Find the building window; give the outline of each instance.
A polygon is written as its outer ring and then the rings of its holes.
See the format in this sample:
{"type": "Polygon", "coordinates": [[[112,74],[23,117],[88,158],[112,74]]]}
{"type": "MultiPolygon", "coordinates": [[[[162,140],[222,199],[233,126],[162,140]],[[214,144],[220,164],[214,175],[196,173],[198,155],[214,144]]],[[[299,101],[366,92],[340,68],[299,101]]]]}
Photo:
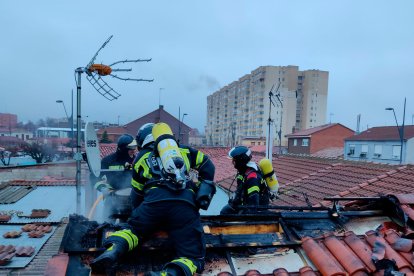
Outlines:
{"type": "Polygon", "coordinates": [[[293,142],[293,146],[297,146],[297,139],[294,139],[293,142]]]}
{"type": "Polygon", "coordinates": [[[258,145],[261,145],[261,142],[258,142],[258,145]]]}
{"type": "Polygon", "coordinates": [[[361,151],[360,156],[361,158],[365,158],[367,157],[368,149],[368,145],[364,144],[362,145],[361,146],[361,151]]]}
{"type": "Polygon", "coordinates": [[[307,146],[305,147],[309,146],[309,139],[308,138],[304,138],[303,140],[302,138],[302,146],[307,146]]]}
{"type": "Polygon", "coordinates": [[[254,146],[255,146],[255,142],[251,142],[251,145],[254,146]]]}
{"type": "Polygon", "coordinates": [[[400,159],[400,155],[401,147],[400,145],[393,145],[392,148],[392,156],[393,154],[392,158],[395,159],[400,159]]]}
{"type": "Polygon", "coordinates": [[[355,153],[355,145],[350,145],[349,147],[349,151],[347,155],[349,156],[353,156],[355,153]]]}
{"type": "Polygon", "coordinates": [[[374,157],[376,158],[380,158],[382,154],[382,145],[375,145],[374,148],[374,157]]]}

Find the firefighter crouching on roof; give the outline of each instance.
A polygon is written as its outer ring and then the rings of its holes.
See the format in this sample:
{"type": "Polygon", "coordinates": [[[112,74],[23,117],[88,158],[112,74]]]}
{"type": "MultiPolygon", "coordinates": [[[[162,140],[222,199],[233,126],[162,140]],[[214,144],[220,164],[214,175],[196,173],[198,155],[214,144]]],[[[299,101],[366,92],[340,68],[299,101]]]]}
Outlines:
{"type": "Polygon", "coordinates": [[[104,245],[108,249],[91,263],[93,269],[105,269],[114,265],[125,253],[134,249],[141,241],[142,237],[147,237],[157,231],[162,230],[167,231],[169,238],[173,243],[175,251],[175,259],[165,265],[162,272],[150,272],[146,275],[181,275],[190,276],[196,272],[201,273],[204,267],[205,247],[204,234],[200,220],[199,209],[207,209],[216,190],[213,180],[215,168],[209,158],[200,151],[186,146],[180,145],[173,150],[176,144],[170,128],[164,123],[155,124],[150,123],[142,126],[139,130],[136,138],[139,150],[133,165],[133,173],[131,198],[134,208],[128,223],[128,227],[112,234],[106,241],[104,245]],[[188,174],[190,168],[198,171],[198,183],[194,183],[189,179],[188,174]],[[171,175],[170,167],[166,167],[166,162],[174,159],[175,175],[171,175]],[[171,159],[166,159],[170,153],[175,153],[175,157],[171,159]],[[165,130],[165,135],[159,135],[160,130],[165,130]],[[166,153],[166,149],[171,151],[166,153]]]}
{"type": "Polygon", "coordinates": [[[236,146],[229,151],[228,155],[237,171],[236,179],[237,181],[237,187],[235,193],[234,198],[230,199],[228,204],[222,208],[220,214],[254,213],[257,212],[256,206],[268,206],[270,199],[274,197],[277,193],[278,183],[273,171],[271,177],[276,181],[274,189],[270,190],[260,169],[256,163],[252,161],[252,153],[246,146],[236,146]],[[238,207],[245,205],[252,206],[252,208],[245,209],[238,207]]]}
{"type": "Polygon", "coordinates": [[[104,211],[104,217],[107,218],[113,213],[113,209],[116,207],[116,203],[112,197],[113,192],[132,187],[130,186],[132,175],[132,164],[135,156],[137,145],[136,140],[130,134],[124,134],[117,140],[117,151],[103,158],[101,162],[101,169],[103,170],[100,175],[101,179],[95,184],[95,188],[104,195],[105,202],[104,211]]]}

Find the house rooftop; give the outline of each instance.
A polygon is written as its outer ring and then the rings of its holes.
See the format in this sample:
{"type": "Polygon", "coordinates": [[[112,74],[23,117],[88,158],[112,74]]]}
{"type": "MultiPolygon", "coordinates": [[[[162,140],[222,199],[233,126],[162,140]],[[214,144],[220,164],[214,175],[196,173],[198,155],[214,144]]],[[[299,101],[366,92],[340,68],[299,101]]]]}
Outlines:
{"type": "Polygon", "coordinates": [[[288,134],[284,136],[288,138],[303,137],[310,137],[311,135],[324,130],[338,125],[348,129],[352,131],[352,130],[346,127],[341,124],[337,123],[330,123],[332,124],[327,124],[299,131],[289,134],[288,134]]]}
{"type": "MultiPolygon", "coordinates": [[[[374,127],[367,130],[358,134],[345,139],[345,141],[400,141],[399,131],[397,126],[382,126],[380,127],[374,127]]],[[[409,125],[404,127],[404,140],[410,139],[414,137],[414,125],[409,125]]]]}

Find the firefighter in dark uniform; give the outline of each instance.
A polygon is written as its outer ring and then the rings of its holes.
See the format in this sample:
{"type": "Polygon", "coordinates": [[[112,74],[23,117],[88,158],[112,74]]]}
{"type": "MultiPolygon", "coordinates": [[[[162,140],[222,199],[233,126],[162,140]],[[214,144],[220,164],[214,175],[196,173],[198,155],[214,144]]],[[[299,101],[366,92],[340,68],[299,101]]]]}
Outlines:
{"type": "Polygon", "coordinates": [[[139,151],[133,165],[133,173],[131,198],[134,208],[128,223],[128,228],[113,233],[105,242],[106,251],[92,262],[93,269],[100,269],[112,267],[122,255],[136,247],[142,238],[148,237],[155,232],[161,230],[167,231],[169,238],[173,243],[176,255],[174,260],[166,264],[161,272],[150,272],[146,275],[190,276],[196,272],[201,273],[204,267],[205,245],[203,231],[200,220],[199,209],[207,209],[216,190],[213,180],[215,169],[210,159],[200,151],[180,144],[179,150],[182,155],[187,176],[184,188],[177,190],[175,184],[164,175],[157,149],[157,144],[160,140],[155,141],[152,132],[154,125],[150,123],[142,126],[139,130],[136,138],[139,151]],[[198,171],[198,183],[189,180],[188,173],[190,168],[198,171]]]}
{"type": "Polygon", "coordinates": [[[252,157],[251,150],[244,146],[236,146],[229,151],[228,155],[237,171],[236,179],[237,181],[237,187],[234,198],[230,199],[228,204],[222,208],[220,214],[254,213],[257,212],[256,206],[260,205],[265,206],[269,205],[270,197],[270,192],[260,170],[255,162],[251,161],[252,157]],[[252,208],[247,209],[237,208],[244,205],[252,206],[252,208]]]}
{"type": "Polygon", "coordinates": [[[136,140],[130,134],[124,134],[117,140],[117,151],[105,157],[101,161],[101,169],[103,170],[100,175],[101,179],[95,184],[95,188],[104,195],[105,202],[104,213],[105,218],[111,215],[116,207],[116,203],[112,198],[114,192],[123,189],[130,188],[130,186],[132,175],[132,164],[135,157],[137,146],[136,140]]]}

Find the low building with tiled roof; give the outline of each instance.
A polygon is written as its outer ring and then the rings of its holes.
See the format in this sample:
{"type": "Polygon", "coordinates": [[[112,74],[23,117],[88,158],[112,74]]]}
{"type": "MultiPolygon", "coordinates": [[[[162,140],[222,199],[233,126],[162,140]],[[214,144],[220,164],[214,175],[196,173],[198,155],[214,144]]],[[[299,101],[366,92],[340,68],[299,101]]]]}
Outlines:
{"type": "Polygon", "coordinates": [[[345,139],[344,156],[346,160],[369,161],[381,163],[398,164],[414,164],[414,125],[404,126],[404,136],[402,140],[403,146],[401,151],[401,143],[400,130],[402,129],[395,126],[384,126],[371,128],[357,135],[345,139]]]}
{"type": "Polygon", "coordinates": [[[308,155],[313,154],[324,149],[335,147],[343,147],[344,139],[349,137],[353,135],[354,131],[338,123],[328,124],[308,129],[303,130],[285,135],[288,139],[288,152],[292,154],[306,154],[308,155]]]}
{"type": "Polygon", "coordinates": [[[189,135],[191,128],[183,122],[172,115],[165,110],[163,105],[160,105],[159,108],[131,122],[125,125],[125,128],[127,132],[135,137],[139,128],[143,125],[147,123],[155,123],[162,122],[167,123],[170,127],[177,140],[184,144],[188,144],[189,140],[189,135]]]}

